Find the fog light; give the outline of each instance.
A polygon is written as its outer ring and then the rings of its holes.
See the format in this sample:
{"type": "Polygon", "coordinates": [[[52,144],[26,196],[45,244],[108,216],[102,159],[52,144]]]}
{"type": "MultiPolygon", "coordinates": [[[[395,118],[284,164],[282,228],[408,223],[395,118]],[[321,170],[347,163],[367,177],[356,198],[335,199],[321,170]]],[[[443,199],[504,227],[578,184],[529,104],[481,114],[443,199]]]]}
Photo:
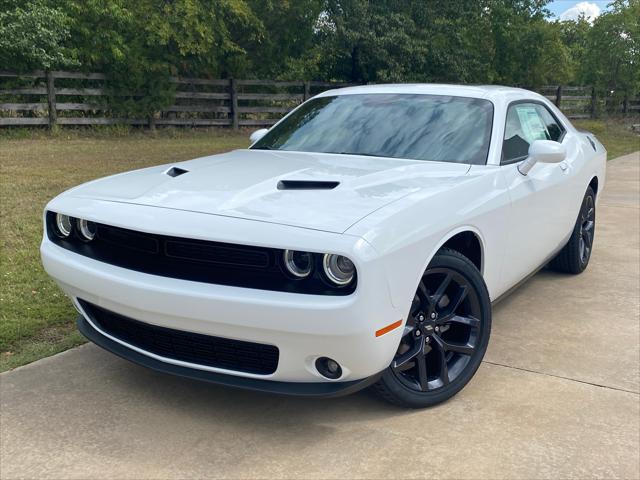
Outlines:
{"type": "Polygon", "coordinates": [[[73,226],[72,225],[72,219],[67,215],[56,213],[56,229],[59,236],[64,238],[69,237],[72,231],[73,226]]]}
{"type": "Polygon", "coordinates": [[[321,357],[316,360],[315,364],[316,368],[320,374],[327,378],[332,379],[337,379],[341,377],[342,373],[342,369],[338,363],[334,360],[327,357],[321,357]]]}
{"type": "Polygon", "coordinates": [[[82,219],[78,219],[78,227],[82,238],[87,241],[91,241],[95,236],[96,230],[96,226],[94,222],[89,221],[82,219]]]}

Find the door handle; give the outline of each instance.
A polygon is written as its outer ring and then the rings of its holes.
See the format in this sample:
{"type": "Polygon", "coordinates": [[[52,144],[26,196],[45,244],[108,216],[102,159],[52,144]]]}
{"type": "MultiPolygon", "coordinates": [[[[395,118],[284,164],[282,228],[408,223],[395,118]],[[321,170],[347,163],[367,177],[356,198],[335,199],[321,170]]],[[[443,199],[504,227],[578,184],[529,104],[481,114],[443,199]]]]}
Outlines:
{"type": "Polygon", "coordinates": [[[569,167],[569,166],[565,161],[561,161],[559,165],[563,172],[565,172],[569,167]]]}

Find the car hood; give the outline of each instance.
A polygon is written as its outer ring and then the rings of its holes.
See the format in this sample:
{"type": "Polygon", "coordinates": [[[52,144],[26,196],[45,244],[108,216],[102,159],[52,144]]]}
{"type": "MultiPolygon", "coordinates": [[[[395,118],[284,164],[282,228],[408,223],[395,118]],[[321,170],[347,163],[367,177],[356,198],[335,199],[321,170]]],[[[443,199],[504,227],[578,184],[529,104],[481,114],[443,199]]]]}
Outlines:
{"type": "Polygon", "coordinates": [[[175,209],[261,221],[340,233],[372,212],[400,198],[424,188],[436,190],[451,188],[456,178],[465,174],[470,166],[462,164],[408,160],[363,156],[262,150],[237,150],[228,153],[116,175],[84,184],[68,192],[73,196],[175,209]]]}

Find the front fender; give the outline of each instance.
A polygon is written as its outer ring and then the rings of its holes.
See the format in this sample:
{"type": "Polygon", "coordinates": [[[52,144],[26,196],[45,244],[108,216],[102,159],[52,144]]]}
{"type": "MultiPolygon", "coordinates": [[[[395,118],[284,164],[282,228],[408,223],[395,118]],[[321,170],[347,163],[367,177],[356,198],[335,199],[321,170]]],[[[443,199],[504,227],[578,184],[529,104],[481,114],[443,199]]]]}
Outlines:
{"type": "Polygon", "coordinates": [[[481,249],[481,272],[492,299],[500,294],[500,279],[502,272],[504,252],[508,244],[508,213],[510,206],[508,191],[499,167],[486,165],[472,167],[467,175],[445,190],[434,192],[427,189],[409,196],[373,213],[349,229],[347,233],[360,236],[373,246],[380,256],[386,270],[392,301],[397,308],[408,309],[420,278],[435,254],[450,238],[462,232],[470,231],[478,238],[481,249]]]}
{"type": "Polygon", "coordinates": [[[472,225],[460,225],[442,234],[438,234],[406,244],[400,249],[387,253],[380,258],[388,280],[392,304],[407,315],[418,284],[428,266],[438,251],[452,238],[459,233],[472,232],[479,239],[482,258],[484,258],[484,238],[478,228],[472,225]]]}

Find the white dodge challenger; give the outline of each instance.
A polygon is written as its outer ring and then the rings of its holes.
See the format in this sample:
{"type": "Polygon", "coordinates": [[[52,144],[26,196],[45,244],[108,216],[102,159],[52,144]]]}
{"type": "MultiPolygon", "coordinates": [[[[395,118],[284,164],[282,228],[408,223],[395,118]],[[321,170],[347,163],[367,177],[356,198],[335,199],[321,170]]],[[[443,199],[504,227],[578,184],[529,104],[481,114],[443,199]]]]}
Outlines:
{"type": "Polygon", "coordinates": [[[93,181],[64,192],[46,205],[41,256],[46,271],[57,281],[79,310],[78,327],[87,338],[113,353],[156,370],[235,387],[306,396],[336,396],[370,386],[389,401],[408,407],[430,406],[453,396],[470,381],[485,354],[490,336],[492,303],[544,265],[576,275],[586,268],[593,248],[596,203],[604,184],[606,151],[593,135],[578,131],[549,100],[530,91],[496,86],[378,85],[326,91],[301,105],[268,130],[255,131],[250,148],[183,162],[148,168],[93,181]]]}

